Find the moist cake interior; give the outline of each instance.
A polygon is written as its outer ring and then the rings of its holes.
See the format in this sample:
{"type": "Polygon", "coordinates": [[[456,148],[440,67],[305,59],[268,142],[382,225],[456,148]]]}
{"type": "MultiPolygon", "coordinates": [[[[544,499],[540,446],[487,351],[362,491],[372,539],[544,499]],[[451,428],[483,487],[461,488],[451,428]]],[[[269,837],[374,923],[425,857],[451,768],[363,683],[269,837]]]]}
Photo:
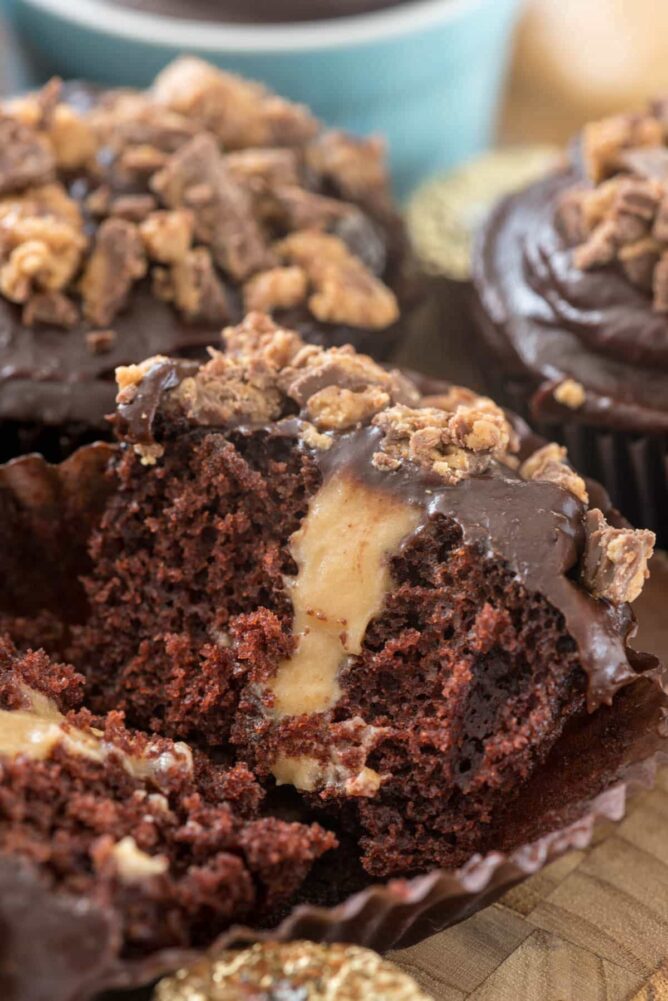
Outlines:
{"type": "MultiPolygon", "coordinates": [[[[498,823],[556,746],[567,727],[602,707],[639,679],[637,664],[625,645],[635,622],[629,605],[643,586],[653,535],[607,522],[596,492],[570,468],[562,448],[519,440],[515,426],[492,401],[455,386],[424,399],[410,380],[345,347],[322,350],[257,313],[225,332],[225,349],[203,364],[158,358],[120,370],[116,428],[120,443],[107,468],[104,505],[89,468],[83,491],[96,498],[92,532],[84,530],[87,566],[81,574],[82,600],[64,626],[57,585],[38,611],[26,595],[5,612],[3,624],[23,646],[45,645],[74,668],[53,667],[40,653],[17,659],[6,647],[3,709],[29,713],[34,688],[65,709],[81,700],[94,716],[74,716],[64,726],[102,730],[113,751],[101,761],[77,754],[70,737],[56,742],[48,756],[9,755],[0,797],[0,848],[37,862],[55,886],[100,900],[122,916],[127,955],[175,943],[200,944],[229,920],[266,921],[297,898],[328,900],[365,881],[458,866],[500,844],[498,823]],[[173,742],[187,742],[195,770],[166,769],[168,812],[150,809],[146,834],[135,802],[153,794],[154,777],[133,778],[114,749],[157,743],[173,756],[173,742]],[[129,888],[119,864],[130,836],[150,861],[168,860],[129,888]]],[[[76,478],[71,464],[55,494],[67,500],[76,478]]],[[[86,519],[70,519],[63,538],[81,538],[86,519]]],[[[8,591],[19,570],[6,560],[8,591]]]]}

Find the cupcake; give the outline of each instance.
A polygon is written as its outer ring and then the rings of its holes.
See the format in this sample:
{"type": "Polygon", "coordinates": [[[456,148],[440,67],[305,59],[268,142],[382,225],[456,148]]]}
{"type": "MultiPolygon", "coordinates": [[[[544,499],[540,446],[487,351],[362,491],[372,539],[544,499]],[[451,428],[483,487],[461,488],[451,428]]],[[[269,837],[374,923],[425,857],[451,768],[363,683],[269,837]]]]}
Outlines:
{"type": "Polygon", "coordinates": [[[662,545],[668,542],[668,497],[666,453],[668,426],[668,325],[666,197],[666,104],[657,100],[646,113],[620,116],[589,124],[572,150],[570,166],[502,201],[489,218],[478,242],[474,267],[477,319],[488,385],[500,401],[522,412],[540,431],[565,443],[579,469],[601,480],[628,518],[655,530],[662,545]]]}
{"type": "Polygon", "coordinates": [[[486,397],[443,383],[424,397],[412,380],[347,347],[314,346],[262,313],[225,330],[223,347],[204,361],[158,356],[118,370],[117,446],[85,446],[57,468],[29,455],[0,467],[0,624],[21,649],[47,647],[51,654],[16,654],[6,646],[5,732],[12,738],[0,751],[0,920],[18,943],[8,1001],[28,1001],[44,978],[33,951],[59,952],[65,985],[52,1001],[84,1001],[106,986],[142,983],[185,962],[204,946],[229,947],[241,936],[355,941],[385,947],[461,918],[567,846],[587,843],[595,816],[619,816],[627,783],[652,772],[649,764],[663,744],[664,676],[657,661],[626,646],[635,629],[631,603],[643,590],[653,533],[629,528],[612,513],[604,491],[576,474],[560,446],[539,441],[486,397]],[[89,959],[77,961],[82,912],[90,914],[89,959]],[[61,928],[57,944],[44,947],[46,919],[61,928]]]}
{"type": "Polygon", "coordinates": [[[156,989],[155,1001],[273,1001],[277,998],[298,998],[303,1001],[430,1001],[413,979],[394,965],[368,950],[345,944],[320,945],[307,942],[295,942],[287,944],[272,943],[258,944],[244,951],[226,953],[179,972],[172,978],[163,980],[156,989]]]}
{"type": "Polygon", "coordinates": [[[307,340],[325,345],[352,342],[379,358],[387,357],[398,339],[413,292],[402,228],[391,200],[382,142],[327,130],[304,108],[194,58],[183,58],[166,68],[147,91],[105,90],[53,80],[38,93],[3,103],[0,121],[4,153],[0,163],[0,459],[35,449],[57,460],[78,444],[105,436],[105,417],[113,408],[113,369],[159,352],[178,357],[201,357],[224,324],[239,319],[246,308],[261,308],[296,326],[307,340]]]}

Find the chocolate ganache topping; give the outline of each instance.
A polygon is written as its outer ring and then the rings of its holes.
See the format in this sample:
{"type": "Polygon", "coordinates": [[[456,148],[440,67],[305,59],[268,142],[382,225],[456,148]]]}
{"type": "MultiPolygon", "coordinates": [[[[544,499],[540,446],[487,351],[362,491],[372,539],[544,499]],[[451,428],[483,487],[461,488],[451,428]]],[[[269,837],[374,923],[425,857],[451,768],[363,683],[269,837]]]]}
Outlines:
{"type": "MultiPolygon", "coordinates": [[[[146,466],[160,461],[170,436],[191,428],[227,428],[230,435],[277,435],[295,439],[315,457],[325,484],[336,476],[351,479],[402,501],[420,512],[413,530],[419,533],[437,513],[454,520],[461,529],[463,542],[511,567],[528,591],[540,593],[562,614],[589,680],[588,704],[591,711],[611,701],[617,691],[637,678],[634,655],[625,645],[636,629],[630,604],[641,592],[654,542],[653,533],[609,524],[603,512],[591,504],[588,485],[569,465],[564,447],[537,443],[520,423],[524,441],[505,413],[486,397],[443,383],[439,395],[423,396],[401,372],[389,372],[350,348],[323,349],[304,344],[294,332],[278,328],[267,316],[251,313],[241,326],[224,331],[225,353],[214,352],[210,362],[184,373],[167,358],[149,359],[141,365],[119,370],[117,426],[122,438],[138,452],[146,466]]],[[[606,505],[604,494],[597,488],[591,499],[606,505]]]]}
{"type": "Polygon", "coordinates": [[[0,115],[0,421],[89,428],[99,434],[113,405],[113,369],[161,352],[176,357],[201,357],[222,326],[254,307],[273,312],[299,329],[308,340],[330,344],[352,341],[382,358],[392,347],[400,311],[396,293],[404,262],[402,230],[391,204],[382,143],[325,130],[304,107],[278,98],[262,86],[222,72],[197,59],[183,58],[165,69],[147,91],[103,91],[53,80],[38,93],[4,102],[0,115]]]}
{"type": "Polygon", "coordinates": [[[668,110],[665,102],[656,102],[646,114],[621,116],[588,125],[573,151],[572,165],[503,201],[493,212],[478,241],[474,281],[485,314],[481,318],[483,330],[506,375],[533,389],[531,404],[535,418],[561,417],[623,431],[664,434],[668,429],[668,214],[668,110]]]}

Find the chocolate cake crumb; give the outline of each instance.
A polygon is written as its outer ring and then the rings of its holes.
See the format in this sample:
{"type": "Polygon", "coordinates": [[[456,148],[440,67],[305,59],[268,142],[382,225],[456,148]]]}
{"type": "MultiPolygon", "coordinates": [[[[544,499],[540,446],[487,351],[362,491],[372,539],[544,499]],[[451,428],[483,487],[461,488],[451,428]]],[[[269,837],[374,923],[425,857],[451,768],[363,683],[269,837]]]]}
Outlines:
{"type": "Polygon", "coordinates": [[[319,827],[262,816],[262,790],[244,764],[222,767],[184,745],[127,730],[118,711],[99,719],[80,709],[84,679],[67,666],[50,662],[44,654],[18,655],[6,640],[0,640],[0,714],[3,724],[0,739],[0,852],[32,864],[53,893],[74,895],[103,910],[113,929],[114,950],[127,959],[163,948],[207,945],[232,922],[267,913],[291,898],[317,858],[337,845],[335,837],[319,827]],[[18,740],[11,751],[8,742],[18,740]]]}
{"type": "Polygon", "coordinates": [[[651,531],[627,528],[615,528],[609,525],[601,511],[595,508],[587,512],[586,524],[587,540],[582,569],[582,578],[585,585],[595,597],[604,598],[617,605],[634,601],[639,595],[649,574],[648,564],[653,552],[655,537],[651,531]]]}

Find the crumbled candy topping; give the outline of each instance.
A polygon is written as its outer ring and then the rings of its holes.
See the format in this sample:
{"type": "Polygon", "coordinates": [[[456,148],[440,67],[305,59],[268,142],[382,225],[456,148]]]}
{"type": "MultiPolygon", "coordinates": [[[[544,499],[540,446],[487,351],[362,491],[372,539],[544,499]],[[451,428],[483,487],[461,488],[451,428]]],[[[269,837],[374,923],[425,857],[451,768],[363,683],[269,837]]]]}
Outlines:
{"type": "MultiPolygon", "coordinates": [[[[265,313],[252,311],[239,325],[223,330],[224,351],[210,349],[210,361],[198,366],[193,362],[173,380],[166,380],[167,390],[157,404],[163,412],[193,425],[219,427],[245,423],[260,425],[290,417],[299,417],[298,432],[303,445],[320,453],[332,448],[337,435],[367,426],[376,434],[371,462],[375,469],[388,474],[417,467],[448,486],[490,472],[529,481],[550,483],[572,495],[586,510],[590,501],[585,480],[569,464],[566,449],[555,443],[547,443],[519,461],[520,440],[507,414],[489,398],[454,384],[438,395],[422,396],[413,382],[399,371],[390,371],[349,346],[325,348],[305,343],[297,333],[280,326],[265,313]]],[[[651,532],[609,526],[598,508],[586,512],[586,545],[581,570],[582,583],[595,595],[617,604],[633,600],[640,592],[655,539],[651,532]]],[[[176,364],[159,355],[140,364],[117,368],[120,412],[141,398],[141,385],[147,377],[159,376],[176,364]]],[[[130,429],[127,435],[145,465],[155,464],[164,452],[163,444],[134,438],[130,429]]]]}
{"type": "Polygon", "coordinates": [[[355,236],[374,229],[366,214],[387,216],[391,203],[382,142],[325,131],[306,108],[280,98],[261,85],[225,72],[195,58],[183,57],[166,68],[147,91],[105,91],[90,110],[79,110],[65,101],[60,80],[51,80],[41,91],[0,104],[0,295],[23,306],[24,323],[74,327],[82,317],[93,327],[108,328],[127,305],[138,282],[148,276],[155,296],[171,303],[187,322],[221,324],[229,319],[231,286],[240,286],[246,308],[279,311],[302,306],[320,321],[381,330],[393,324],[400,314],[394,294],[356,253],[355,236]],[[68,194],[72,177],[86,180],[81,206],[68,194]]]}
{"type": "MultiPolygon", "coordinates": [[[[559,209],[559,221],[566,237],[574,245],[573,260],[578,269],[589,270],[606,266],[617,266],[632,284],[652,295],[654,308],[658,312],[668,312],[668,103],[657,100],[646,113],[620,115],[589,124],[584,130],[582,140],[583,158],[590,183],[578,185],[564,194],[559,209]]],[[[564,399],[566,406],[579,406],[564,399]]]]}

